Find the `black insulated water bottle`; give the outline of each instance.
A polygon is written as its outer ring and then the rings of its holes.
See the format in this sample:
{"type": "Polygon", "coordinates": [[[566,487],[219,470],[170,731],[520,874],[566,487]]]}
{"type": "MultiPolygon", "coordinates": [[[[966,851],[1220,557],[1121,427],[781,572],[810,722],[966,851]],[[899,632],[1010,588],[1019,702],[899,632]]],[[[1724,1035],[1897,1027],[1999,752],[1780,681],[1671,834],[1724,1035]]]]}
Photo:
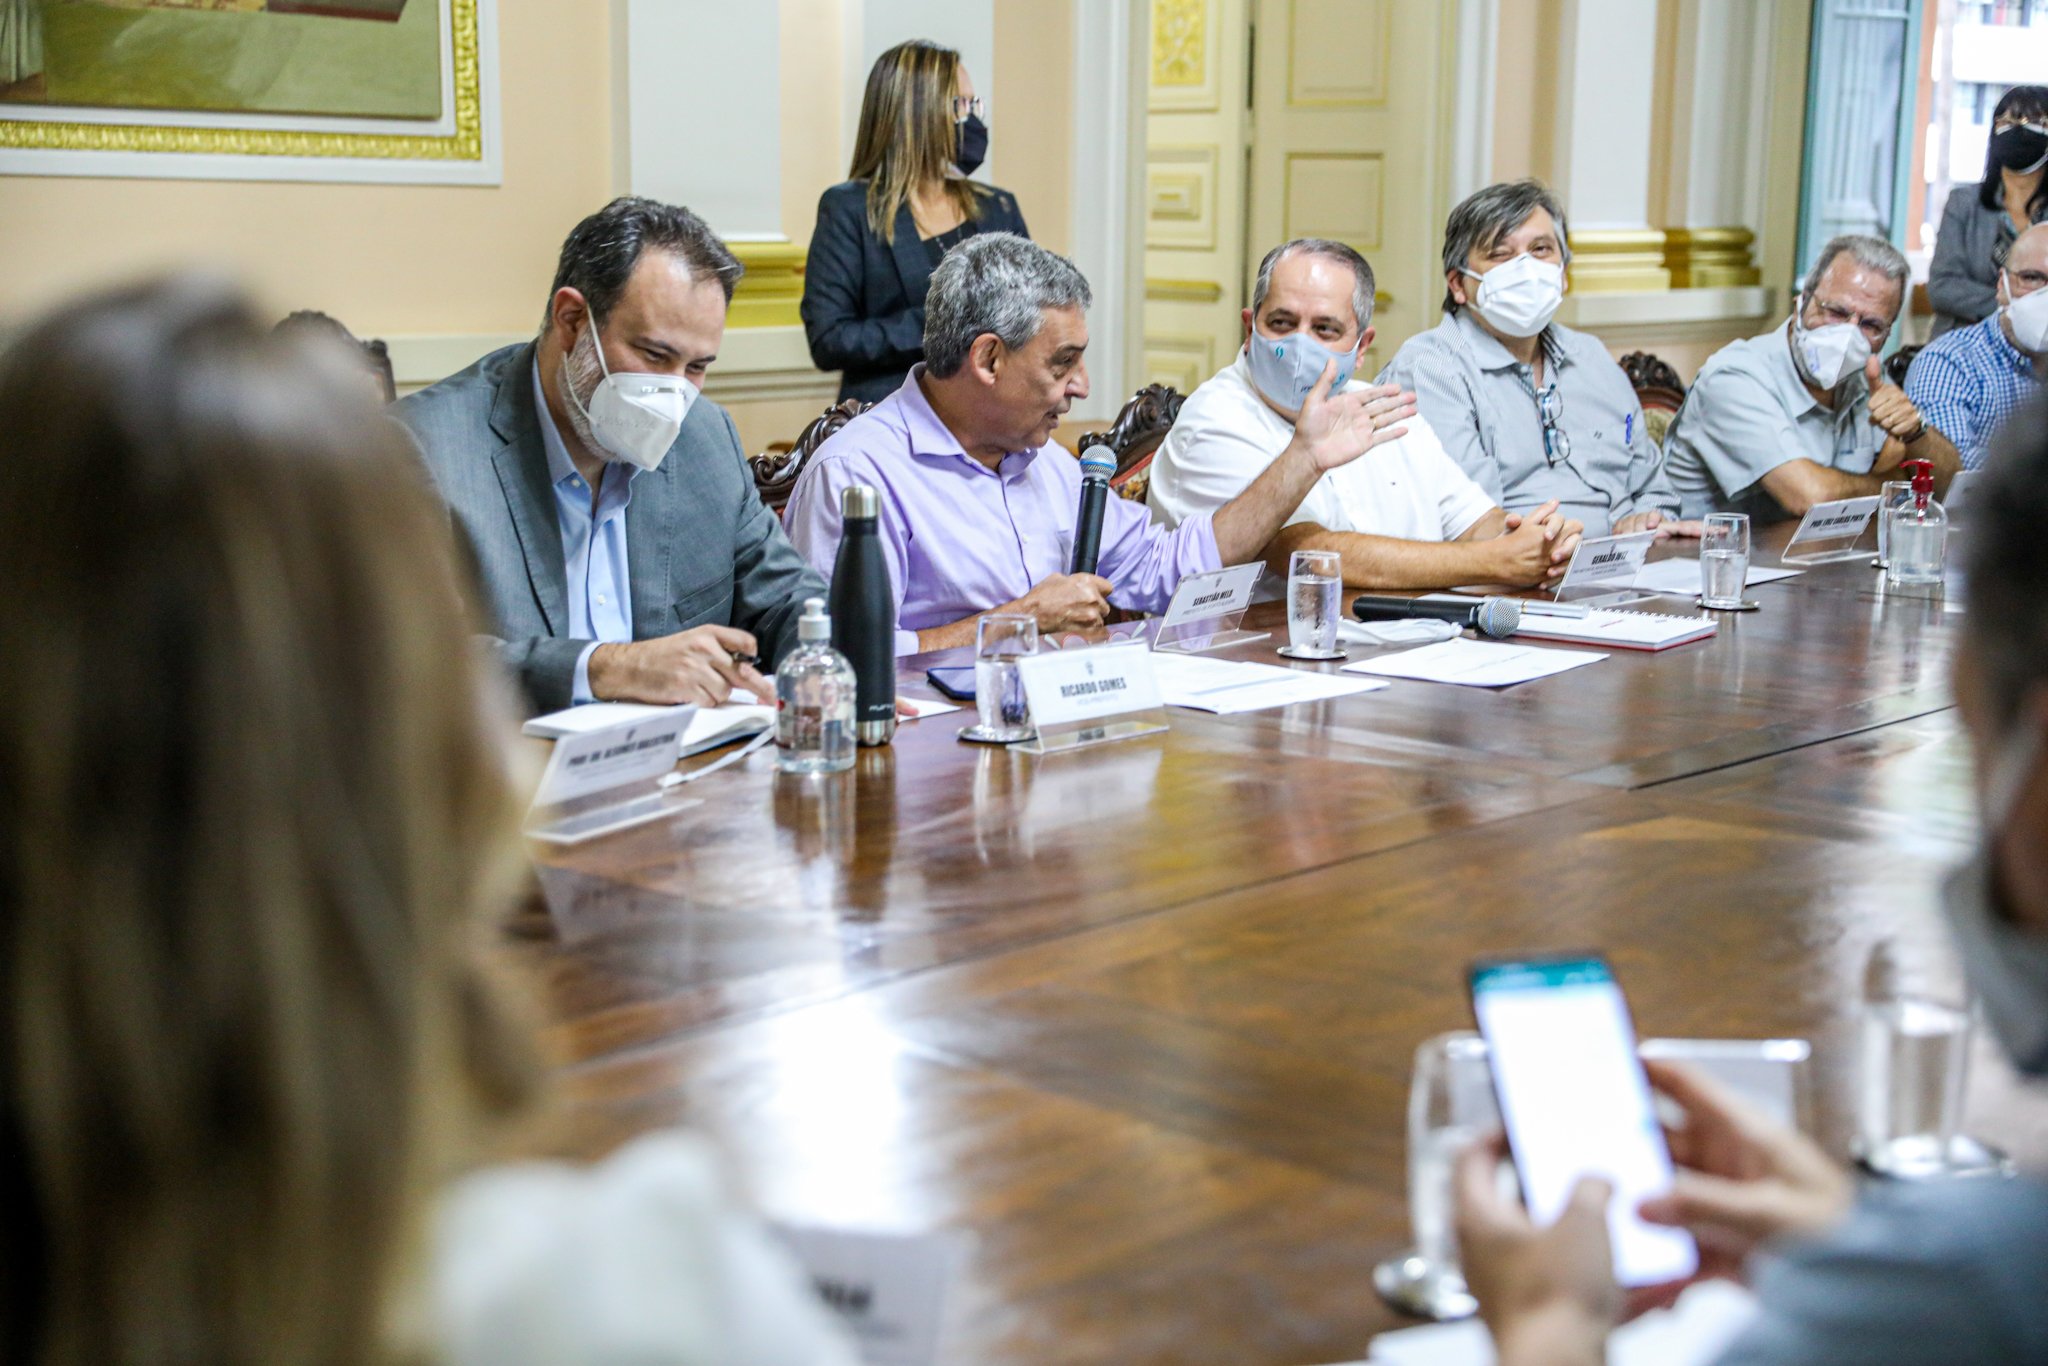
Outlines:
{"type": "Polygon", "coordinates": [[[855,731],[859,746],[889,744],[897,724],[895,701],[895,608],[888,567],[878,535],[878,494],[871,486],[855,485],[843,491],[843,535],[837,554],[830,591],[833,647],[851,663],[856,677],[855,731]]]}

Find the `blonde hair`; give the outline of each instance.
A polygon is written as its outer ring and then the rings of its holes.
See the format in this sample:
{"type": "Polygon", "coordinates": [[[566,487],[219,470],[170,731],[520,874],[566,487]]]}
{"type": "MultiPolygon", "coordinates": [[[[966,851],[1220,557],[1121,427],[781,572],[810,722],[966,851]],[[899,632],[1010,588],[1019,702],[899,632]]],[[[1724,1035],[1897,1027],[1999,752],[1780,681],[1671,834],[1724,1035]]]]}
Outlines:
{"type": "Polygon", "coordinates": [[[0,1359],[49,1366],[207,1362],[353,1366],[387,1357],[393,1285],[428,1193],[459,1161],[472,1116],[517,1108],[529,1088],[533,1062],[500,1026],[477,962],[478,917],[502,904],[519,869],[514,788],[484,697],[441,512],[401,436],[376,414],[348,360],[265,330],[233,290],[187,276],[102,295],[59,312],[0,357],[0,1205],[3,1209],[0,1359]]]}
{"type": "Polygon", "coordinates": [[[866,203],[870,229],[891,244],[898,211],[920,187],[939,183],[966,220],[979,218],[985,189],[960,174],[954,164],[956,134],[952,103],[958,89],[959,52],[922,40],[911,40],[883,52],[872,66],[865,89],[849,179],[867,182],[866,203]]]}

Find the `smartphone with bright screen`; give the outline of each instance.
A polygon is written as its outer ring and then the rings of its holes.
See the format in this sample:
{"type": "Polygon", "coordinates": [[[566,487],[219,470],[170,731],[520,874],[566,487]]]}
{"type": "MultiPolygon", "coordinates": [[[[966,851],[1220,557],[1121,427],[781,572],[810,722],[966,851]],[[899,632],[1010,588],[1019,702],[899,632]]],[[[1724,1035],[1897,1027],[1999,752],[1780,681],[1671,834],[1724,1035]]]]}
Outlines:
{"type": "Polygon", "coordinates": [[[1689,1233],[1644,1223],[1635,1212],[1641,1201],[1671,1188],[1672,1162],[1639,1058],[1628,1006],[1606,960],[1590,954],[1568,957],[1479,963],[1471,969],[1470,984],[1476,1021],[1488,1045],[1498,1100],[1527,1207],[1539,1227],[1556,1221],[1581,1175],[1604,1176],[1616,1189],[1607,1217],[1617,1282],[1630,1287],[1660,1284],[1690,1276],[1697,1268],[1697,1249],[1689,1233]]]}

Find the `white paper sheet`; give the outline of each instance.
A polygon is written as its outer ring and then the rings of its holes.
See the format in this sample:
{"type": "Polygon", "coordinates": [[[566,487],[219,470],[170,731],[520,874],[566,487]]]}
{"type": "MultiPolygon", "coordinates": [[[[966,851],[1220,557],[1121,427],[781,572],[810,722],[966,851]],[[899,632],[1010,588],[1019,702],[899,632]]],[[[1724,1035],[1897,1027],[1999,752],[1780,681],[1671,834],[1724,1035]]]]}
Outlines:
{"type": "Polygon", "coordinates": [[[1343,671],[1480,687],[1504,687],[1558,673],[1608,658],[1607,654],[1480,642],[1460,638],[1408,651],[1357,661],[1343,666],[1343,671]]]}
{"type": "MultiPolygon", "coordinates": [[[[1755,1315],[1755,1297],[1747,1290],[1728,1281],[1709,1280],[1690,1287],[1671,1310],[1654,1310],[1615,1330],[1608,1339],[1608,1366],[1703,1366],[1717,1359],[1755,1315]]],[[[1494,1366],[1496,1358],[1490,1335],[1478,1319],[1385,1332],[1373,1340],[1368,1361],[1347,1366],[1494,1366]]]]}
{"type": "Polygon", "coordinates": [[[1323,672],[1168,653],[1154,653],[1153,658],[1162,697],[1168,705],[1228,714],[1292,705],[1383,688],[1388,684],[1374,680],[1342,677],[1323,672]]]}
{"type": "MultiPolygon", "coordinates": [[[[1674,557],[1645,565],[1635,576],[1634,587],[1660,593],[1697,596],[1701,589],[1701,571],[1698,559],[1674,557]]],[[[1804,571],[1753,565],[1747,571],[1745,585],[1750,586],[1796,576],[1804,571]]]]}

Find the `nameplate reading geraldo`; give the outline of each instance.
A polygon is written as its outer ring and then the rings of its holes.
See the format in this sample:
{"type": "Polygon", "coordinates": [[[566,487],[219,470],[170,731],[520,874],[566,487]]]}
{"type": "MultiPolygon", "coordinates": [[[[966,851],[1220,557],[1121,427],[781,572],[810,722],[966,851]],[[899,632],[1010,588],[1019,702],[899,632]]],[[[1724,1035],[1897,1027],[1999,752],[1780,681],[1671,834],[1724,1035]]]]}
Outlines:
{"type": "Polygon", "coordinates": [[[1043,731],[1137,711],[1156,709],[1163,706],[1148,646],[1141,642],[1042,652],[1021,661],[1019,668],[1034,723],[1043,731]]]}
{"type": "Polygon", "coordinates": [[[1582,540],[1575,551],[1560,587],[1560,595],[1565,590],[1610,583],[1630,585],[1646,561],[1648,553],[1656,538],[1654,531],[1629,534],[1582,540]]]}

